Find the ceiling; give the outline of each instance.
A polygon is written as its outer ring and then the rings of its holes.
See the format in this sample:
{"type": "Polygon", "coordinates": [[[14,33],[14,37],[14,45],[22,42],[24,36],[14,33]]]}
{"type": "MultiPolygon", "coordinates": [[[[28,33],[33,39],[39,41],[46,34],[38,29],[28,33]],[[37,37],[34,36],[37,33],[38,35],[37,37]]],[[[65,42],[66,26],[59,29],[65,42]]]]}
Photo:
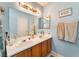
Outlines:
{"type": "Polygon", "coordinates": [[[47,6],[48,4],[48,2],[38,2],[36,3],[43,7],[47,6]]]}

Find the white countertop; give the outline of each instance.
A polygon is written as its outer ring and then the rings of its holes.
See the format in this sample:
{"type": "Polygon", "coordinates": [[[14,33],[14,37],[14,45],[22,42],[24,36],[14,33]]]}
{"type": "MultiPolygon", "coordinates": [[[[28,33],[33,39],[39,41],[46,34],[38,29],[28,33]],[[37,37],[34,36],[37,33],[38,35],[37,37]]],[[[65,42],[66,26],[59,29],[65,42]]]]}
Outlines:
{"type": "Polygon", "coordinates": [[[33,39],[29,40],[26,39],[28,37],[26,36],[27,37],[22,37],[17,39],[18,42],[16,43],[12,46],[7,46],[7,56],[9,57],[15,54],[19,53],[19,52],[32,47],[33,46],[46,40],[52,37],[50,36],[52,35],[46,35],[41,38],[37,37],[33,39]],[[25,39],[26,40],[25,42],[21,42],[25,39]]]}

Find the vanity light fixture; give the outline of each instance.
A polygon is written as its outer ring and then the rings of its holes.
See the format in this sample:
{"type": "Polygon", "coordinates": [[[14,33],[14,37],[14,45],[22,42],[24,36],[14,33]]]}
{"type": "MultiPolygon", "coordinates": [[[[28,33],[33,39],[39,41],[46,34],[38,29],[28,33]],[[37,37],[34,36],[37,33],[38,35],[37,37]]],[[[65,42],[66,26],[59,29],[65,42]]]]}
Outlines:
{"type": "Polygon", "coordinates": [[[48,17],[44,17],[44,19],[49,20],[50,20],[51,16],[46,16],[48,17]]]}
{"type": "Polygon", "coordinates": [[[41,14],[41,11],[38,9],[36,9],[38,14],[41,14]]]}
{"type": "Polygon", "coordinates": [[[29,4],[25,2],[19,2],[18,5],[20,8],[21,6],[23,11],[23,9],[26,10],[27,13],[30,13],[34,15],[40,16],[41,15],[41,11],[39,9],[35,8],[32,7],[31,4],[29,4]]]}
{"type": "Polygon", "coordinates": [[[43,7],[47,6],[48,4],[48,2],[38,2],[36,3],[43,7]]]}
{"type": "Polygon", "coordinates": [[[20,6],[28,10],[31,10],[32,8],[32,6],[31,5],[24,2],[19,2],[19,6],[20,6]]]}

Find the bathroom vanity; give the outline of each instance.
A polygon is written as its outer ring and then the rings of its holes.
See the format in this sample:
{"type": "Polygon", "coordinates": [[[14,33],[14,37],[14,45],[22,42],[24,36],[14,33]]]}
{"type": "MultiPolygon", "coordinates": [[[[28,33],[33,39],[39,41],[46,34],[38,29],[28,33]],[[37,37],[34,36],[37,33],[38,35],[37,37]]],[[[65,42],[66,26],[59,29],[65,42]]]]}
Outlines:
{"type": "Polygon", "coordinates": [[[51,42],[52,39],[50,33],[50,26],[49,28],[50,22],[48,20],[40,18],[42,19],[39,19],[39,17],[32,15],[31,15],[27,13],[25,14],[22,12],[12,8],[9,8],[9,17],[10,15],[9,20],[9,26],[10,40],[11,42],[10,43],[12,44],[6,45],[7,49],[7,56],[10,57],[40,57],[47,56],[51,51],[51,46],[52,40],[51,42]],[[32,35],[35,35],[35,37],[33,37],[30,39],[28,39],[28,34],[30,34],[30,31],[32,35]],[[43,21],[43,24],[42,22],[41,24],[42,21],[38,21],[41,20],[45,20],[47,21],[43,21]],[[41,36],[41,38],[39,34],[43,35],[41,36]],[[35,34],[32,33],[33,31],[34,33],[35,34]]]}
{"type": "MultiPolygon", "coordinates": [[[[37,37],[28,41],[24,42],[19,43],[21,44],[15,45],[13,47],[11,46],[7,46],[7,56],[10,57],[43,57],[48,55],[51,51],[51,41],[52,43],[51,39],[52,40],[51,36],[45,36],[41,38],[37,38],[37,37]]],[[[17,43],[16,42],[16,44],[17,44],[17,43]]]]}

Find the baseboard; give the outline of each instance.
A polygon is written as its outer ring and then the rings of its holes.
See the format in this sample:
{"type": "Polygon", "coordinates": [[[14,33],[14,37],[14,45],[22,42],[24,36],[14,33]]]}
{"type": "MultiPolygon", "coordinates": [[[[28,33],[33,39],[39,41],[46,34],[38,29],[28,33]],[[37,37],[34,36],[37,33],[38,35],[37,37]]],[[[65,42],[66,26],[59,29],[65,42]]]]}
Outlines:
{"type": "Polygon", "coordinates": [[[51,51],[51,52],[54,57],[65,57],[61,55],[60,54],[53,51],[51,51]]]}
{"type": "Polygon", "coordinates": [[[51,52],[46,56],[49,57],[52,55],[52,52],[51,52]]]}

